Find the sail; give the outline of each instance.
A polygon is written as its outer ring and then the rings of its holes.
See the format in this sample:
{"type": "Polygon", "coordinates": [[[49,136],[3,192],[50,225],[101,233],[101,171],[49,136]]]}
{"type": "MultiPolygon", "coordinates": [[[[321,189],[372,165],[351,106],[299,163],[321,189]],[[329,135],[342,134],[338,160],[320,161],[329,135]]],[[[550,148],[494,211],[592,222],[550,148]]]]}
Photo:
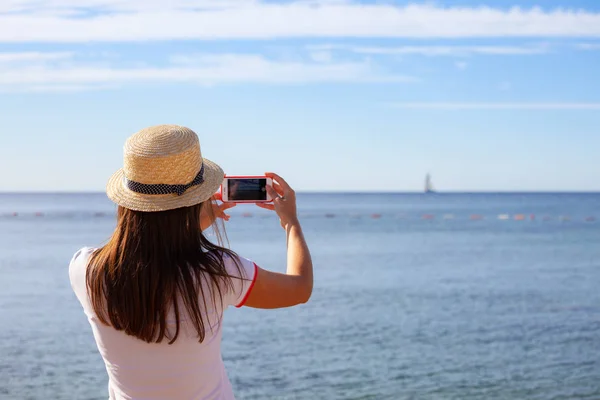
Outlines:
{"type": "Polygon", "coordinates": [[[434,188],[432,183],[430,174],[428,174],[426,175],[425,184],[425,192],[427,193],[434,192],[434,188]]]}

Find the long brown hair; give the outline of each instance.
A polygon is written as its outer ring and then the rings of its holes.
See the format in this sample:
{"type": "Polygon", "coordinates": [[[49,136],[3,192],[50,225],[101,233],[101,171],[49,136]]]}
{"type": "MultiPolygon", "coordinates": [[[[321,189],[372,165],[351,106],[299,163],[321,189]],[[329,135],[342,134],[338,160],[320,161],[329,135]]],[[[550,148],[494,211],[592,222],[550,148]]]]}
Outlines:
{"type": "Polygon", "coordinates": [[[117,226],[109,242],[92,254],[86,275],[87,287],[93,308],[101,322],[147,342],[161,343],[166,338],[171,345],[178,337],[180,330],[180,316],[182,308],[186,310],[190,321],[197,332],[201,343],[204,339],[208,321],[203,313],[207,308],[207,299],[213,302],[222,301],[225,290],[233,290],[232,281],[225,268],[223,256],[228,255],[237,260],[234,252],[221,246],[222,240],[218,226],[212,224],[219,244],[215,244],[206,238],[200,226],[201,212],[212,213],[211,200],[194,206],[159,212],[143,212],[130,210],[119,206],[117,214],[117,226]],[[168,313],[172,306],[175,316],[175,332],[170,332],[167,326],[168,313]],[[202,286],[215,288],[207,294],[202,286]],[[210,285],[202,285],[203,280],[210,285]],[[201,298],[203,306],[199,304],[201,298]]]}

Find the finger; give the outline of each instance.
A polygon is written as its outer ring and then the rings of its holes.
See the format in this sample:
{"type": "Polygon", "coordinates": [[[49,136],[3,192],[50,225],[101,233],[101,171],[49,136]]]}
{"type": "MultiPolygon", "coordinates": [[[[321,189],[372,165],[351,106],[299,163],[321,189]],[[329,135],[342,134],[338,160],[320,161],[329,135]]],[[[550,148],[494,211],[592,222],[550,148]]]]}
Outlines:
{"type": "Polygon", "coordinates": [[[218,206],[218,207],[220,211],[224,211],[231,208],[235,207],[238,204],[234,203],[223,203],[218,206]]]}
{"type": "Polygon", "coordinates": [[[272,186],[268,185],[267,184],[266,189],[268,194],[272,197],[274,201],[278,199],[279,199],[279,195],[272,186]]]}
{"type": "Polygon", "coordinates": [[[222,197],[220,192],[218,192],[214,194],[211,198],[211,200],[222,200],[222,197]]]}
{"type": "Polygon", "coordinates": [[[265,203],[255,203],[258,207],[269,210],[274,211],[275,209],[274,205],[273,204],[265,203]]]}
{"type": "Polygon", "coordinates": [[[284,190],[285,191],[290,191],[292,190],[288,183],[281,177],[275,173],[269,172],[265,175],[275,179],[281,186],[284,190]]]}
{"type": "Polygon", "coordinates": [[[277,193],[281,196],[285,195],[284,194],[284,189],[278,184],[274,182],[273,183],[273,187],[277,193]]]}
{"type": "Polygon", "coordinates": [[[220,212],[219,214],[214,217],[218,218],[225,219],[227,220],[229,217],[230,219],[230,215],[223,212],[220,212]]]}

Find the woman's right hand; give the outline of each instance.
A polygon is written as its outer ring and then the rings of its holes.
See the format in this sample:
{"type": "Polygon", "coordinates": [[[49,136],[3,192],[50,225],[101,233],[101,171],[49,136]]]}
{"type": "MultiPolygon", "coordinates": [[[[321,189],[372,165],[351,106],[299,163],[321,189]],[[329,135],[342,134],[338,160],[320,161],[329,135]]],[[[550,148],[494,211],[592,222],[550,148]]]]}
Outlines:
{"type": "Polygon", "coordinates": [[[273,203],[256,203],[259,207],[275,211],[280,219],[281,226],[286,230],[291,226],[298,223],[296,204],[296,197],[294,191],[285,180],[275,173],[268,172],[264,174],[273,180],[273,186],[267,186],[266,189],[268,193],[273,199],[273,203]]]}
{"type": "Polygon", "coordinates": [[[245,305],[249,307],[267,309],[288,307],[307,302],[311,297],[313,286],[313,269],[311,256],[296,213],[296,200],[295,193],[283,178],[273,173],[266,173],[267,177],[272,178],[273,186],[267,186],[267,190],[273,199],[273,203],[256,203],[259,207],[276,211],[280,219],[281,225],[286,231],[287,257],[287,264],[286,273],[273,272],[257,267],[255,283],[247,298],[245,305]]]}

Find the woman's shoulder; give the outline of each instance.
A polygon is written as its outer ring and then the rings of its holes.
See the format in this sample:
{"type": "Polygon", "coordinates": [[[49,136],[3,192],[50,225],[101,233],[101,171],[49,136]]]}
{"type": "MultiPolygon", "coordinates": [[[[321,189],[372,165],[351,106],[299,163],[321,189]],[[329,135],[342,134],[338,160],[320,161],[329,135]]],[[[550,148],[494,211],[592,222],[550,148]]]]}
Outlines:
{"type": "Polygon", "coordinates": [[[91,255],[96,249],[97,248],[89,247],[83,247],[79,249],[73,254],[73,255],[69,264],[69,267],[71,268],[82,265],[83,264],[85,265],[89,259],[91,255]]]}
{"type": "Polygon", "coordinates": [[[69,277],[73,288],[81,285],[85,283],[85,278],[88,262],[90,257],[96,249],[92,247],[82,247],[75,252],[70,261],[69,266],[69,277]]]}
{"type": "Polygon", "coordinates": [[[232,278],[230,282],[232,285],[228,287],[227,294],[224,299],[226,306],[234,306],[238,308],[243,306],[249,294],[253,287],[257,277],[258,267],[254,261],[248,258],[241,256],[234,252],[224,251],[220,251],[216,253],[222,259],[227,275],[232,278]]]}
{"type": "Polygon", "coordinates": [[[225,268],[230,276],[245,279],[252,279],[254,274],[255,265],[256,265],[254,261],[246,257],[240,255],[234,252],[223,251],[219,251],[214,253],[217,254],[222,258],[225,268]]]}

